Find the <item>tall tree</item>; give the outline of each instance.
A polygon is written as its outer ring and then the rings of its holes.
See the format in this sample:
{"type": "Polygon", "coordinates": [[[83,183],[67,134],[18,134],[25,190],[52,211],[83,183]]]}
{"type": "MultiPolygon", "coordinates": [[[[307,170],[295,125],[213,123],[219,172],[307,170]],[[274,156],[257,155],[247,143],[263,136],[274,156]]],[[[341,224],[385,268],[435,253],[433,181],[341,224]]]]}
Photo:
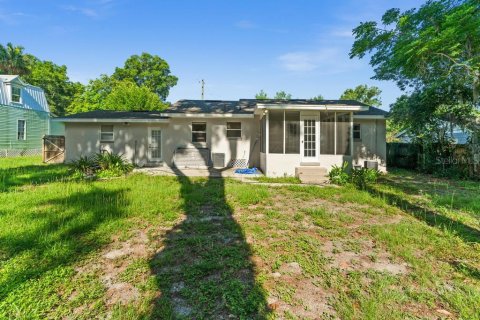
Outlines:
{"type": "Polygon", "coordinates": [[[480,88],[480,8],[478,0],[430,0],[418,9],[409,10],[402,12],[398,9],[391,9],[385,12],[381,20],[383,25],[379,26],[377,22],[372,21],[362,23],[353,30],[355,41],[350,52],[350,57],[364,57],[367,53],[371,53],[370,64],[374,67],[375,79],[396,81],[400,88],[412,87],[421,89],[434,83],[437,88],[441,85],[446,89],[454,87],[465,87],[470,89],[470,103],[479,104],[480,88]]]}
{"type": "Polygon", "coordinates": [[[276,92],[276,93],[274,97],[274,99],[284,100],[288,100],[292,98],[292,95],[288,93],[287,93],[284,91],[280,91],[276,92]]]}
{"type": "Polygon", "coordinates": [[[382,91],[378,87],[374,86],[369,87],[366,85],[359,85],[353,89],[346,89],[340,97],[340,99],[345,100],[356,100],[371,106],[381,106],[381,100],[380,96],[382,91]]]}
{"type": "Polygon", "coordinates": [[[157,55],[153,55],[144,52],[140,55],[133,55],[126,60],[123,68],[117,68],[112,76],[116,80],[129,80],[134,82],[140,87],[144,86],[153,92],[157,94],[162,101],[165,101],[169,93],[170,88],[177,84],[178,78],[170,74],[171,73],[170,68],[168,63],[157,55]]]}
{"type": "Polygon", "coordinates": [[[153,93],[145,86],[140,87],[136,84],[127,80],[117,82],[111,92],[106,97],[102,104],[104,110],[118,110],[119,107],[124,110],[144,111],[159,110],[163,110],[168,106],[166,102],[161,101],[157,94],[153,93]]]}
{"type": "Polygon", "coordinates": [[[31,55],[26,55],[28,63],[28,73],[21,77],[28,83],[40,87],[45,91],[48,104],[51,112],[57,115],[64,115],[67,108],[72,102],[77,91],[82,91],[83,85],[77,82],[71,82],[67,74],[67,67],[64,65],[60,66],[50,61],[42,61],[31,55]]]}
{"type": "Polygon", "coordinates": [[[268,99],[268,96],[266,92],[263,89],[255,95],[255,98],[259,100],[264,100],[268,99]]]}
{"type": "MultiPolygon", "coordinates": [[[[77,92],[72,102],[67,109],[67,113],[70,114],[102,109],[104,108],[103,103],[108,95],[112,92],[115,82],[110,76],[103,74],[98,78],[90,81],[82,90],[77,92]]],[[[120,110],[122,110],[122,106],[116,107],[120,110]]]]}
{"type": "Polygon", "coordinates": [[[24,75],[28,73],[27,63],[26,58],[24,52],[24,48],[21,46],[15,46],[11,43],[7,43],[6,47],[0,44],[0,74],[19,75],[24,75]]]}

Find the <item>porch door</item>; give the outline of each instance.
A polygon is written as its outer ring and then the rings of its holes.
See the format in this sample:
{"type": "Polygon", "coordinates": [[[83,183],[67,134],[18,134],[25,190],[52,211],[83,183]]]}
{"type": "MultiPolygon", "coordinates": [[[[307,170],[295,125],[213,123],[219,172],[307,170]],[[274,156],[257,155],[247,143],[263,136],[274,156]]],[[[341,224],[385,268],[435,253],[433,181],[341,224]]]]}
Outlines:
{"type": "Polygon", "coordinates": [[[157,162],[162,160],[162,147],[161,143],[162,137],[162,133],[161,129],[157,128],[149,128],[148,147],[148,160],[151,162],[157,162]]]}
{"type": "Polygon", "coordinates": [[[319,121],[318,116],[312,115],[301,115],[301,145],[300,143],[301,151],[301,162],[318,162],[319,140],[319,121]]]}

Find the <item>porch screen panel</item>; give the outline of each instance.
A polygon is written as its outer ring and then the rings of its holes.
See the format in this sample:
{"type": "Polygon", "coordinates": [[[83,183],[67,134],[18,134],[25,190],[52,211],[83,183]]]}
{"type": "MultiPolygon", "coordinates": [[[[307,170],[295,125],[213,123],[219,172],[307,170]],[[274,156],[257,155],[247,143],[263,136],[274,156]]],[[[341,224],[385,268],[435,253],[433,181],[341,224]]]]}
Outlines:
{"type": "Polygon", "coordinates": [[[300,154],[300,112],[296,111],[286,111],[285,114],[285,154],[300,154]]]}
{"type": "Polygon", "coordinates": [[[269,153],[284,153],[283,147],[284,127],[283,123],[284,119],[284,114],[283,110],[281,111],[275,111],[269,111],[269,153]]]}
{"type": "Polygon", "coordinates": [[[335,152],[335,112],[320,112],[320,154],[329,155],[333,155],[335,152]]]}
{"type": "Polygon", "coordinates": [[[350,113],[342,112],[336,112],[337,122],[337,146],[336,155],[350,155],[350,113]]]}

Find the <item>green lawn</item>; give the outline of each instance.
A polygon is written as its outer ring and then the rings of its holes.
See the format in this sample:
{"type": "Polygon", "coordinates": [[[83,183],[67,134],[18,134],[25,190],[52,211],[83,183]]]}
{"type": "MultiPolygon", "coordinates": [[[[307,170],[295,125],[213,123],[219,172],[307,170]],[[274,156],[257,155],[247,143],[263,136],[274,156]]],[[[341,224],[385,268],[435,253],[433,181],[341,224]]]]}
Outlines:
{"type": "Polygon", "coordinates": [[[0,159],[0,319],[85,319],[110,317],[114,319],[370,319],[441,318],[480,319],[480,186],[478,182],[458,182],[438,179],[405,171],[394,171],[366,191],[359,191],[350,187],[280,186],[253,185],[232,180],[151,176],[136,174],[123,178],[87,182],[70,180],[67,168],[61,165],[42,165],[38,158],[0,159]]]}

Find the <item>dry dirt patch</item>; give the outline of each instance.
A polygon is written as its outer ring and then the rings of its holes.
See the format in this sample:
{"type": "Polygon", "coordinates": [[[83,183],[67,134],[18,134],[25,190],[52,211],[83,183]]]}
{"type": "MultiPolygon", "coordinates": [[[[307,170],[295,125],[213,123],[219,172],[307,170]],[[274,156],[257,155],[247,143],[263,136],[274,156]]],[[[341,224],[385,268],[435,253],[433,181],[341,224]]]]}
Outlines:
{"type": "Polygon", "coordinates": [[[373,270],[383,272],[387,272],[395,275],[402,274],[406,274],[408,271],[408,265],[403,262],[394,262],[391,255],[382,249],[376,246],[372,240],[362,239],[357,239],[356,242],[358,246],[356,251],[349,249],[346,245],[346,241],[342,240],[327,240],[322,248],[326,257],[330,259],[330,267],[348,271],[358,270],[362,271],[373,270]]]}

